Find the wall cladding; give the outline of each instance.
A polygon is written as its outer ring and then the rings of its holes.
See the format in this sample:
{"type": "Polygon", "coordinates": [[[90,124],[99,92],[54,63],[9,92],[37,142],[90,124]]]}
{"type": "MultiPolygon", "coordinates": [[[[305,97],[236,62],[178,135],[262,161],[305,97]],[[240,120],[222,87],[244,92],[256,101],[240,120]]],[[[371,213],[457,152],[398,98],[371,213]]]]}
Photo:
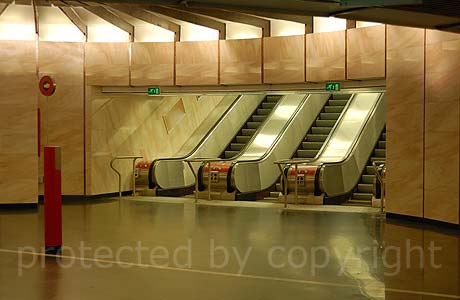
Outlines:
{"type": "Polygon", "coordinates": [[[198,42],[180,42],[176,43],[176,84],[185,86],[190,85],[215,85],[219,84],[218,77],[218,71],[219,59],[218,50],[219,46],[218,41],[202,41],[198,42]]]}
{"type": "Polygon", "coordinates": [[[305,82],[305,35],[300,36],[272,37],[263,38],[263,46],[264,52],[263,57],[264,79],[264,83],[290,83],[305,82]]]}
{"type": "Polygon", "coordinates": [[[244,40],[220,40],[220,83],[228,85],[235,84],[262,84],[262,39],[246,39],[244,40]]]}
{"type": "MultiPolygon", "coordinates": [[[[40,77],[44,75],[50,75],[55,81],[57,85],[56,91],[50,98],[39,94],[39,105],[42,116],[41,133],[41,152],[44,146],[62,146],[62,194],[67,195],[84,195],[84,116],[83,71],[84,43],[39,42],[39,51],[38,64],[40,77]]],[[[43,154],[40,158],[40,174],[43,175],[43,154]]]]}
{"type": "Polygon", "coordinates": [[[345,80],[345,31],[338,31],[334,32],[328,32],[309,34],[306,35],[306,80],[310,82],[319,82],[331,80],[345,80]]]}
{"type": "Polygon", "coordinates": [[[36,203],[38,199],[38,156],[37,133],[37,86],[38,82],[36,71],[36,41],[0,41],[0,86],[0,143],[0,189],[2,193],[0,203],[36,203]]]}
{"type": "Polygon", "coordinates": [[[127,86],[130,84],[129,43],[91,43],[89,42],[85,44],[85,69],[86,85],[127,86]]]}
{"type": "Polygon", "coordinates": [[[425,217],[452,223],[459,223],[460,212],[459,208],[460,158],[460,34],[442,32],[434,30],[426,30],[426,39],[425,112],[425,188],[424,209],[425,217]]]}
{"type": "Polygon", "coordinates": [[[164,42],[162,43],[132,43],[131,48],[131,85],[135,86],[158,85],[169,86],[174,85],[174,62],[175,44],[172,42],[164,42]]]}
{"type": "Polygon", "coordinates": [[[386,81],[387,87],[387,154],[388,169],[387,186],[387,200],[386,207],[388,212],[420,217],[423,217],[423,165],[424,105],[424,93],[423,89],[424,83],[424,29],[418,29],[388,25],[387,30],[387,77],[386,81]]]}
{"type": "Polygon", "coordinates": [[[372,26],[347,30],[347,79],[380,78],[385,78],[385,39],[385,25],[379,25],[377,26],[372,26]]]}

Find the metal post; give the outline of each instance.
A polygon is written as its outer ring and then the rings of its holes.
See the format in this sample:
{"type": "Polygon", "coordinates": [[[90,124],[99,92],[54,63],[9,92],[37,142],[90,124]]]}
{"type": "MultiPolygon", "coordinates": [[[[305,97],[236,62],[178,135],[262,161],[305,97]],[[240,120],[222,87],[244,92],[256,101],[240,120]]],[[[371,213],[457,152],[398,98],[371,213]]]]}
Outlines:
{"type": "Polygon", "coordinates": [[[209,161],[208,164],[208,199],[210,202],[211,198],[211,161],[209,161]]]}
{"type": "Polygon", "coordinates": [[[198,201],[198,177],[194,170],[191,162],[190,161],[186,161],[186,162],[191,170],[192,173],[195,179],[195,203],[199,202],[198,201]]]}
{"type": "Polygon", "coordinates": [[[298,176],[298,165],[296,162],[295,167],[295,202],[297,206],[298,204],[298,186],[297,182],[298,176]]]}

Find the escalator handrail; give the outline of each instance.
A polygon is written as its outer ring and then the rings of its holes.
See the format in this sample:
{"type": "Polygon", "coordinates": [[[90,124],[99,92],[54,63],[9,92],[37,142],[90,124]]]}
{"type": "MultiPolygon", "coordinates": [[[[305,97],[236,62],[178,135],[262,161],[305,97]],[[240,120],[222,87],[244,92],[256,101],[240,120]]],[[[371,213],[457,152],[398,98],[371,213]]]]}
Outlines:
{"type": "Polygon", "coordinates": [[[154,159],[151,164],[149,169],[148,178],[149,184],[149,188],[152,188],[149,183],[158,182],[153,178],[155,177],[154,173],[155,165],[160,161],[182,161],[193,155],[206,140],[210,137],[217,127],[227,116],[241,99],[244,95],[239,94],[232,103],[227,109],[219,118],[211,128],[195,146],[195,147],[186,154],[177,157],[161,158],[154,159]]]}
{"type": "MultiPolygon", "coordinates": [[[[344,107],[337,120],[331,130],[326,139],[323,143],[317,154],[312,158],[305,158],[307,159],[302,158],[298,159],[292,158],[292,154],[290,159],[276,161],[275,163],[290,164],[306,164],[311,163],[317,160],[321,155],[324,151],[338,125],[342,120],[346,112],[351,104],[354,100],[357,93],[353,93],[348,100],[346,105],[344,107]]],[[[302,143],[302,141],[297,148],[296,151],[297,151],[302,143]]],[[[308,132],[311,129],[309,128],[308,132]]]]}

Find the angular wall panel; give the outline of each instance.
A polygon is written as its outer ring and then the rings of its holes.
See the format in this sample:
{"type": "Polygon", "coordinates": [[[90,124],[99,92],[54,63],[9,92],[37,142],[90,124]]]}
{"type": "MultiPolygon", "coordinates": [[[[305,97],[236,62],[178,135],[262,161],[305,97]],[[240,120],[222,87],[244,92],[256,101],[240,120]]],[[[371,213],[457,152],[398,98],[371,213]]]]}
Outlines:
{"type": "Polygon", "coordinates": [[[246,39],[242,40],[220,40],[220,84],[260,84],[262,81],[262,39],[246,39]]]}
{"type": "Polygon", "coordinates": [[[180,42],[176,43],[176,85],[218,85],[218,41],[197,41],[195,42],[180,42]]]}
{"type": "Polygon", "coordinates": [[[306,34],[306,80],[312,82],[319,82],[331,80],[345,80],[345,31],[337,31],[333,32],[326,32],[310,34],[306,34]]]}
{"type": "Polygon", "coordinates": [[[85,68],[86,84],[89,85],[112,86],[129,86],[129,43],[86,43],[85,64],[85,68]]]}
{"type": "Polygon", "coordinates": [[[174,42],[158,42],[156,43],[132,43],[131,48],[131,85],[135,86],[158,85],[174,85],[174,42]]]}
{"type": "Polygon", "coordinates": [[[426,79],[425,91],[426,95],[425,106],[425,187],[424,210],[425,218],[459,224],[459,213],[460,156],[460,34],[450,33],[433,30],[426,30],[426,79]]]}
{"type": "Polygon", "coordinates": [[[347,30],[347,79],[358,79],[381,78],[385,78],[385,24],[376,26],[357,28],[347,30]]]}
{"type": "Polygon", "coordinates": [[[37,86],[38,82],[36,74],[36,41],[0,41],[0,89],[0,189],[2,193],[0,203],[36,203],[38,199],[38,156],[37,133],[37,86]]]}
{"type": "Polygon", "coordinates": [[[387,212],[419,217],[423,217],[423,192],[424,112],[424,29],[393,26],[388,25],[387,30],[387,77],[386,81],[387,87],[387,122],[386,129],[387,135],[386,152],[388,169],[387,174],[387,195],[386,206],[387,212]]]}
{"type": "Polygon", "coordinates": [[[299,36],[289,36],[264,38],[263,43],[264,79],[264,83],[296,83],[305,81],[305,35],[299,36]]]}

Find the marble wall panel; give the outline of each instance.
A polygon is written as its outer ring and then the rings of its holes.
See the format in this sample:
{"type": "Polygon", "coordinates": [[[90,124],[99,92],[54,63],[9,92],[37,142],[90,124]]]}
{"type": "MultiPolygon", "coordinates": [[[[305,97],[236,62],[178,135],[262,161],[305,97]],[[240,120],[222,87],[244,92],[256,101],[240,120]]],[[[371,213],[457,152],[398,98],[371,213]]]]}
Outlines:
{"type": "Polygon", "coordinates": [[[300,35],[298,36],[268,37],[263,39],[263,77],[264,83],[296,83],[305,81],[305,35],[300,35]]]}
{"type": "Polygon", "coordinates": [[[215,85],[219,84],[218,72],[219,58],[219,46],[218,41],[196,41],[192,42],[180,42],[176,43],[176,84],[185,86],[194,85],[215,85]]]}
{"type": "Polygon", "coordinates": [[[242,40],[220,40],[220,83],[228,85],[237,84],[262,84],[262,39],[244,39],[242,40]]]}
{"type": "Polygon", "coordinates": [[[360,79],[381,78],[385,78],[385,49],[386,51],[385,42],[386,42],[385,25],[369,26],[371,27],[356,28],[347,30],[347,79],[360,79]]]}
{"type": "MultiPolygon", "coordinates": [[[[40,42],[38,50],[38,66],[40,76],[47,75],[51,76],[57,84],[56,92],[52,96],[46,97],[39,93],[39,104],[41,112],[41,152],[44,146],[60,146],[62,150],[62,195],[84,195],[84,84],[83,71],[84,43],[40,42]]],[[[40,158],[40,174],[43,175],[43,154],[40,158]]]]}
{"type": "Polygon", "coordinates": [[[131,48],[131,85],[135,86],[158,85],[162,85],[167,86],[174,85],[174,56],[175,46],[173,42],[143,43],[132,43],[131,48]]]}
{"type": "Polygon", "coordinates": [[[85,76],[87,85],[114,86],[128,86],[129,84],[130,73],[129,68],[129,43],[103,43],[89,42],[85,44],[85,76]]]}
{"type": "Polygon", "coordinates": [[[426,113],[425,120],[425,185],[424,212],[426,218],[452,223],[459,224],[460,211],[459,206],[460,191],[459,187],[460,181],[460,84],[460,34],[450,33],[433,30],[426,30],[426,62],[425,109],[426,113]]]}
{"type": "Polygon", "coordinates": [[[0,189],[2,193],[0,203],[36,203],[38,199],[38,181],[37,108],[37,89],[36,60],[36,41],[0,41],[0,89],[0,146],[0,189]]]}
{"type": "Polygon", "coordinates": [[[387,175],[387,195],[386,208],[388,212],[412,216],[423,217],[423,179],[424,125],[424,34],[424,29],[409,28],[389,25],[387,29],[387,76],[386,80],[387,90],[387,123],[386,128],[387,136],[386,151],[388,168],[387,175]]]}
{"type": "Polygon", "coordinates": [[[319,82],[333,80],[345,80],[345,31],[337,31],[333,32],[327,32],[308,34],[306,36],[306,80],[312,82],[319,82]]]}
{"type": "MultiPolygon", "coordinates": [[[[142,155],[145,159],[150,160],[161,157],[169,157],[177,152],[188,139],[190,135],[203,121],[218,103],[222,100],[223,96],[204,96],[198,100],[196,96],[174,97],[170,96],[158,97],[127,95],[103,94],[95,88],[91,92],[91,128],[90,132],[91,138],[89,148],[91,152],[88,158],[91,162],[87,165],[87,169],[90,174],[87,178],[91,183],[88,189],[92,195],[115,192],[118,190],[117,177],[109,167],[110,160],[117,155],[142,155]],[[177,104],[181,98],[183,103],[185,114],[178,124],[168,131],[162,118],[177,104]]],[[[131,184],[129,175],[132,174],[130,161],[116,162],[116,167],[120,169],[123,175],[123,190],[131,190],[131,184]]]]}

